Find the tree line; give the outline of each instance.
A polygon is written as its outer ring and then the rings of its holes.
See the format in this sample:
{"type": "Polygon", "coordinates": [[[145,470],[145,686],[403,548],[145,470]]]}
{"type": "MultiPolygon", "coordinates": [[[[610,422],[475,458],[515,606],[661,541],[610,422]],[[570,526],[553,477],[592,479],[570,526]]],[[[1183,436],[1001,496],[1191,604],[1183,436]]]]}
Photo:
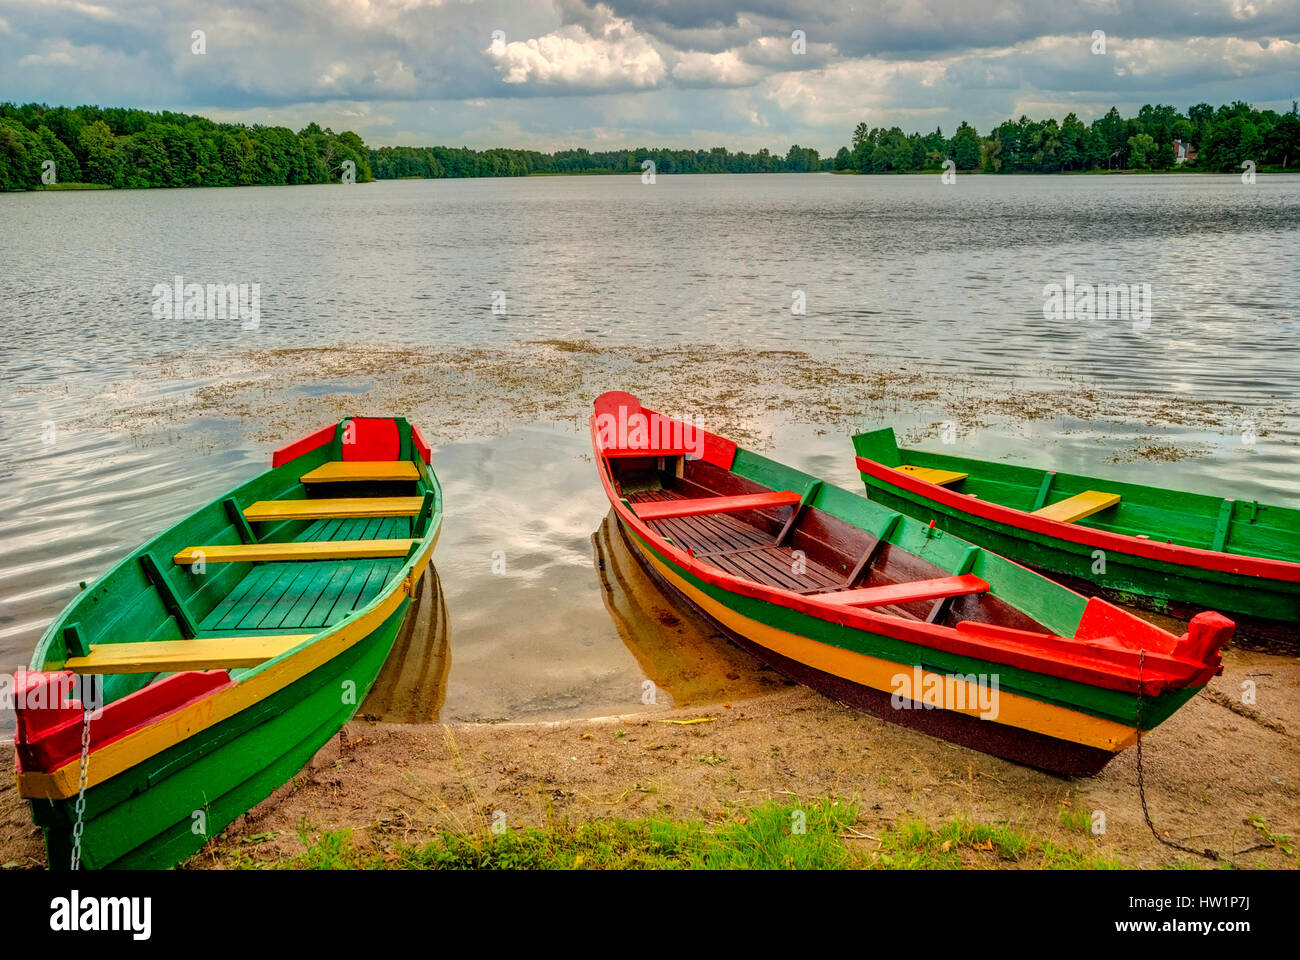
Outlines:
{"type": "Polygon", "coordinates": [[[370,151],[371,167],[378,179],[414,177],[424,178],[496,177],[558,174],[621,174],[646,172],[645,160],[652,161],[655,174],[813,172],[830,169],[830,161],[821,159],[817,150],[793,145],[784,156],[762,149],[754,153],[732,152],[723,147],[701,150],[660,148],[636,148],[593,152],[583,148],[564,150],[549,154],[536,151],[497,148],[484,150],[446,147],[383,147],[370,151]]]}
{"type": "Polygon", "coordinates": [[[1116,107],[1088,125],[1071,112],[1062,120],[1006,120],[984,136],[964,121],[949,138],[938,128],[930,135],[857,125],[850,145],[823,159],[815,149],[793,145],[786,153],[650,148],[592,151],[582,148],[549,152],[501,148],[477,150],[466,147],[369,147],[353,132],[336,133],[313,122],[297,133],[285,127],[220,123],[187,114],[89,106],[52,108],[42,104],[0,103],[0,190],[27,189],[41,184],[47,161],[52,161],[57,180],[127,188],[321,183],[340,180],[350,160],[356,180],[643,173],[649,160],[657,173],[761,173],[834,171],[868,173],[939,171],[949,159],[959,171],[1050,173],[1110,169],[1164,170],[1176,166],[1175,142],[1193,145],[1195,152],[1186,169],[1231,172],[1250,160],[1260,169],[1290,169],[1300,157],[1300,103],[1281,115],[1240,101],[1214,108],[1203,102],[1182,113],[1167,105],[1144,105],[1135,117],[1123,118],[1116,107]]]}
{"type": "Polygon", "coordinates": [[[300,184],[339,181],[347,169],[358,182],[372,180],[369,149],[355,132],[336,133],[312,123],[297,133],[285,127],[220,123],[187,114],[89,106],[51,108],[42,104],[0,103],[0,190],[28,189],[49,181],[47,161],[53,160],[52,174],[58,183],[84,183],[123,188],[300,184]]]}
{"type": "Polygon", "coordinates": [[[850,146],[840,148],[830,164],[834,170],[864,173],[908,172],[940,169],[950,159],[958,170],[997,173],[1025,172],[1038,173],[1115,169],[1166,170],[1178,165],[1188,169],[1220,172],[1240,170],[1243,162],[1252,161],[1258,169],[1290,169],[1300,158],[1300,117],[1294,100],[1288,113],[1257,109],[1240,101],[1216,108],[1202,102],[1183,113],[1168,105],[1144,105],[1135,117],[1123,118],[1115,107],[1088,125],[1071,112],[1059,124],[1054,118],[1038,122],[1027,117],[1003,122],[983,137],[969,123],[962,122],[950,138],[937,129],[932,134],[905,133],[897,126],[886,129],[857,124],[850,146]],[[1176,141],[1191,145],[1195,154],[1179,165],[1175,150],[1176,141]]]}

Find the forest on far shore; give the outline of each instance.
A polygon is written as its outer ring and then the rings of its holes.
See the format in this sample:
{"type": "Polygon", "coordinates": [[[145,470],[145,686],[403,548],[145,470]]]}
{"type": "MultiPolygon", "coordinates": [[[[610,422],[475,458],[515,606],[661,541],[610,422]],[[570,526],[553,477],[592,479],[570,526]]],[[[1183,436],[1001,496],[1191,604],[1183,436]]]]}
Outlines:
{"type": "Polygon", "coordinates": [[[170,111],[0,103],[0,190],[27,190],[50,182],[50,169],[57,184],[81,183],[120,188],[336,183],[347,173],[360,183],[375,179],[641,173],[648,159],[658,174],[828,172],[875,174],[939,171],[948,160],[956,170],[989,174],[1182,169],[1213,172],[1237,171],[1249,160],[1261,171],[1293,169],[1300,158],[1300,106],[1294,100],[1288,113],[1259,109],[1240,101],[1215,108],[1202,102],[1183,113],[1167,105],[1144,105],[1134,117],[1124,118],[1115,107],[1088,125],[1071,112],[1062,120],[1007,120],[984,136],[965,121],[948,137],[939,128],[928,134],[858,124],[849,143],[831,157],[795,144],[784,153],[645,147],[598,151],[576,148],[551,153],[505,148],[477,150],[466,147],[368,147],[355,132],[336,133],[313,122],[297,133],[286,127],[224,123],[170,111]],[[1178,142],[1189,148],[1183,163],[1175,153],[1178,142]]]}
{"type": "Polygon", "coordinates": [[[73,107],[0,103],[0,190],[28,189],[42,185],[45,161],[53,160],[57,183],[84,183],[124,188],[296,184],[339,182],[347,161],[353,161],[357,182],[371,180],[370,151],[358,135],[348,132],[336,134],[313,123],[296,133],[285,127],[218,123],[205,118],[167,111],[155,112],[127,108],[73,107]]]}

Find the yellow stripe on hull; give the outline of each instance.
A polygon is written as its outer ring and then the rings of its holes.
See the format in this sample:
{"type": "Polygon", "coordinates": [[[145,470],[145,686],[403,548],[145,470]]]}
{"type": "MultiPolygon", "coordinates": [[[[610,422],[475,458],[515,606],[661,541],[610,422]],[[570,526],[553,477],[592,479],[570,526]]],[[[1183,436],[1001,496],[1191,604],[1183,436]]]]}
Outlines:
{"type": "MultiPolygon", "coordinates": [[[[87,787],[92,787],[257,703],[321,666],[373,632],[413,593],[426,570],[441,529],[401,584],[396,584],[378,606],[332,633],[319,638],[253,672],[235,684],[93,751],[87,766],[87,787]]],[[[19,794],[25,798],[65,799],[78,794],[79,759],[75,759],[52,771],[26,771],[18,776],[19,794]]]]}
{"type": "MultiPolygon", "coordinates": [[[[917,668],[862,654],[763,624],[736,612],[694,587],[647,550],[635,537],[635,545],[660,574],[711,617],[736,634],[795,662],[872,689],[892,694],[896,688],[894,678],[901,674],[912,677],[917,668]]],[[[1117,753],[1136,742],[1137,728],[1000,689],[996,692],[998,712],[995,722],[1066,741],[1117,753]]],[[[978,705],[979,685],[945,678],[944,674],[920,670],[925,690],[932,686],[941,699],[949,692],[955,694],[953,704],[943,703],[941,708],[985,719],[978,705]]]]}

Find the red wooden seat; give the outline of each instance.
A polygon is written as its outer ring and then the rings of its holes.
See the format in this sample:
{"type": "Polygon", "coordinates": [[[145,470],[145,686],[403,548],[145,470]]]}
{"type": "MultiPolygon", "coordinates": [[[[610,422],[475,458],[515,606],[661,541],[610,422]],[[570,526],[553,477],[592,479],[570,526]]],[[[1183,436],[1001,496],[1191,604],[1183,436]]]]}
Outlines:
{"type": "Polygon", "coordinates": [[[639,519],[650,520],[734,512],[760,508],[797,505],[801,502],[801,495],[792,491],[780,491],[768,493],[644,502],[632,504],[639,519]]]}
{"type": "Polygon", "coordinates": [[[909,603],[958,596],[986,593],[989,589],[988,583],[971,573],[959,576],[938,578],[855,589],[820,595],[815,595],[808,598],[815,601],[834,605],[870,607],[909,603]]]}

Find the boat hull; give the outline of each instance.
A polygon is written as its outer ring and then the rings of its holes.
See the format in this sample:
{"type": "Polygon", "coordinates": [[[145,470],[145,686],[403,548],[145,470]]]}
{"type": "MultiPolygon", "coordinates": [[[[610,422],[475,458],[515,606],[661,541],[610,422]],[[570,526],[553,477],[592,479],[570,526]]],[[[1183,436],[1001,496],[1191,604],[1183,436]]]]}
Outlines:
{"type": "Polygon", "coordinates": [[[856,631],[859,648],[882,654],[884,645],[892,647],[894,656],[886,658],[835,645],[812,635],[822,632],[813,618],[802,618],[785,608],[721,592],[698,580],[621,523],[638,559],[659,582],[670,588],[734,642],[791,679],[870,714],[991,755],[1061,775],[1088,776],[1095,774],[1117,753],[1136,742],[1139,716],[1144,730],[1152,729],[1195,695],[1201,687],[1183,687],[1142,701],[1109,691],[1072,689],[1059,683],[1053,686],[1057,699],[1031,697],[1025,691],[1034,681],[998,664],[951,657],[918,645],[908,645],[856,631]],[[958,704],[927,705],[895,697],[896,679],[920,670],[928,677],[983,675],[997,677],[1002,688],[996,693],[1000,720],[987,719],[975,710],[951,709],[958,704]],[[1071,703],[1067,697],[1089,701],[1085,707],[1071,703]]]}
{"type": "MultiPolygon", "coordinates": [[[[80,864],[85,868],[164,868],[180,862],[200,850],[208,840],[292,778],[354,714],[382,668],[411,603],[407,597],[376,630],[272,696],[87,790],[80,864]]],[[[48,865],[56,869],[70,866],[76,796],[61,800],[31,799],[32,817],[45,834],[48,865]]]]}
{"type": "Polygon", "coordinates": [[[977,517],[901,489],[868,474],[862,474],[869,498],[881,505],[935,525],[946,532],[1003,555],[1040,572],[1067,579],[1067,584],[1124,604],[1187,620],[1205,608],[1229,613],[1237,625],[1236,639],[1294,646],[1300,638],[1300,584],[1255,576],[1197,568],[1134,555],[1112,547],[1104,549],[1104,566],[1099,565],[1098,548],[1090,544],[1068,541],[977,517]]]}
{"type": "Polygon", "coordinates": [[[416,428],[402,418],[349,418],[276,451],[271,468],[190,514],[131,553],[86,588],[47,629],[20,681],[23,699],[17,706],[17,784],[44,836],[50,868],[68,869],[76,852],[84,868],[165,868],[182,862],[233,821],[291,779],[358,710],[385,663],[427,572],[442,524],[441,490],[428,464],[432,452],[416,428]],[[99,694],[88,698],[76,678],[103,677],[99,694]]]}

